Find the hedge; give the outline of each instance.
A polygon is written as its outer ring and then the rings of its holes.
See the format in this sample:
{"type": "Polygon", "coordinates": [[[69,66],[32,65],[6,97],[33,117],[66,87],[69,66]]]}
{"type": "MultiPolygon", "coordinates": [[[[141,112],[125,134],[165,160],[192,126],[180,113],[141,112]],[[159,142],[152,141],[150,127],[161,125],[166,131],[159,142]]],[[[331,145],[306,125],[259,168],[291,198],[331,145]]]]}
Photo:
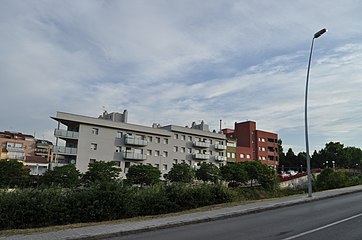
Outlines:
{"type": "Polygon", "coordinates": [[[46,189],[29,189],[9,191],[0,191],[0,230],[29,228],[85,222],[94,222],[127,218],[131,217],[162,214],[195,208],[213,204],[216,204],[233,201],[235,195],[233,191],[219,185],[206,185],[190,186],[173,184],[169,186],[162,185],[146,188],[141,188],[126,186],[116,183],[113,184],[99,185],[88,188],[75,190],[54,188],[46,189]]]}

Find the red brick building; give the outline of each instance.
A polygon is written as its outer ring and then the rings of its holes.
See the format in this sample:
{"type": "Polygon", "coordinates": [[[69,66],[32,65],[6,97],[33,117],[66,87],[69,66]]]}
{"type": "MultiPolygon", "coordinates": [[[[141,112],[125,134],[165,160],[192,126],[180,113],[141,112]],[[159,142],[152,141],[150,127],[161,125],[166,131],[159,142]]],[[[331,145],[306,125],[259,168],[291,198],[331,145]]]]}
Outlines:
{"type": "Polygon", "coordinates": [[[261,162],[274,167],[277,167],[279,158],[278,153],[278,135],[275,133],[268,132],[256,129],[256,122],[250,121],[235,123],[234,129],[224,129],[222,130],[226,137],[232,139],[237,139],[237,162],[248,161],[253,161],[260,160],[261,162]]]}

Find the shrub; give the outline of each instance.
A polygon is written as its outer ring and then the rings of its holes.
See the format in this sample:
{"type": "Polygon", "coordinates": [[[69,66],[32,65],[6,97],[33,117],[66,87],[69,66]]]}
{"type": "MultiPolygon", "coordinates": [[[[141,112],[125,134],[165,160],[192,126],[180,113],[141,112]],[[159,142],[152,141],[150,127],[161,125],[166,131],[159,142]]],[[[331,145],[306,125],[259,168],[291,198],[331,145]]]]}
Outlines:
{"type": "Polygon", "coordinates": [[[161,185],[145,188],[139,188],[127,186],[115,182],[103,183],[87,188],[70,190],[57,188],[45,189],[16,190],[12,192],[0,191],[0,229],[28,228],[84,222],[90,222],[112,220],[145,215],[154,215],[172,212],[194,208],[212,204],[217,204],[232,201],[235,196],[234,192],[220,185],[202,185],[191,187],[175,184],[169,186],[161,185]]]}
{"type": "Polygon", "coordinates": [[[348,177],[346,173],[342,172],[335,171],[331,168],[327,168],[326,170],[325,168],[317,178],[316,184],[316,188],[319,190],[324,190],[338,188],[345,187],[350,185],[350,182],[348,177]]]}

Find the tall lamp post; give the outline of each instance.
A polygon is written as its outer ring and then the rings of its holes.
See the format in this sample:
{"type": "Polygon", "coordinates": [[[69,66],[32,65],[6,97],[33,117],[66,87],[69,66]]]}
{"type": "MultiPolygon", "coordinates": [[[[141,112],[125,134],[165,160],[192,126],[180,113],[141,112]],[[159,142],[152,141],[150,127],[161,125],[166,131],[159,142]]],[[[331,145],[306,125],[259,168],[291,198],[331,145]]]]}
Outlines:
{"type": "Polygon", "coordinates": [[[307,167],[308,187],[308,197],[312,197],[312,183],[311,168],[309,150],[308,130],[307,111],[307,103],[308,91],[309,75],[311,62],[314,40],[318,38],[322,35],[328,31],[324,28],[314,34],[311,45],[310,53],[309,58],[307,74],[306,82],[305,99],[305,135],[306,147],[307,167]]]}

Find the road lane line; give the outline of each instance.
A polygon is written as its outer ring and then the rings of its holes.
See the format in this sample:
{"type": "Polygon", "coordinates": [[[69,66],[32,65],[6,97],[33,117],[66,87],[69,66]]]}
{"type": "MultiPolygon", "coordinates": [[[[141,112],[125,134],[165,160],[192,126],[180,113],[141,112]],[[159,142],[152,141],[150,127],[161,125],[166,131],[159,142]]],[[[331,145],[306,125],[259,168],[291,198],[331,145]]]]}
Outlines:
{"type": "Polygon", "coordinates": [[[295,239],[302,236],[312,233],[317,231],[322,230],[329,227],[345,222],[361,216],[362,216],[362,213],[359,213],[359,214],[343,219],[326,225],[321,227],[304,232],[287,238],[281,239],[284,240],[288,240],[295,239]]]}

